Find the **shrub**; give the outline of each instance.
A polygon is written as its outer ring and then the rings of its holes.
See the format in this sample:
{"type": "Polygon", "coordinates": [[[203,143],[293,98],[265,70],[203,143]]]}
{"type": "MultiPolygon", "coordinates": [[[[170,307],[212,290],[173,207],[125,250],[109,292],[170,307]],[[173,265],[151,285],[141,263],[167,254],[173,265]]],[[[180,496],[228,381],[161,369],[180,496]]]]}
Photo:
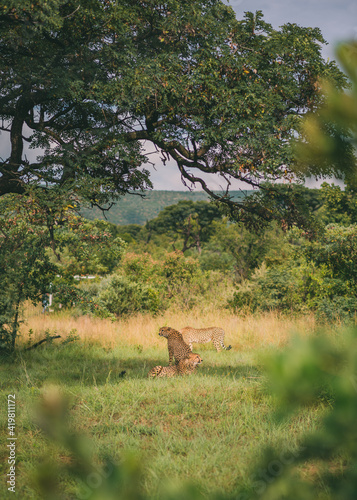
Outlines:
{"type": "Polygon", "coordinates": [[[354,317],[357,311],[357,276],[354,268],[357,252],[357,229],[355,225],[345,228],[334,225],[326,227],[325,233],[312,243],[301,237],[301,232],[295,230],[290,232],[287,237],[295,242],[295,252],[285,261],[270,268],[264,265],[251,276],[250,280],[243,282],[238,288],[229,304],[235,310],[240,309],[259,310],[264,311],[268,310],[291,311],[296,312],[317,311],[317,317],[320,321],[345,320],[354,317]]]}
{"type": "Polygon", "coordinates": [[[140,254],[128,253],[123,259],[120,267],[115,274],[103,279],[100,283],[81,283],[81,296],[87,298],[80,303],[83,312],[90,313],[103,317],[112,317],[140,312],[149,312],[155,314],[166,309],[171,306],[188,310],[199,303],[204,303],[206,298],[212,303],[212,290],[220,290],[227,287],[227,277],[222,273],[215,271],[202,271],[198,260],[190,257],[186,257],[180,252],[172,252],[166,254],[161,261],[155,260],[147,253],[140,254]]]}
{"type": "Polygon", "coordinates": [[[230,305],[233,309],[248,309],[251,311],[266,311],[275,309],[281,311],[301,311],[305,309],[304,295],[306,296],[307,288],[304,292],[305,279],[302,271],[289,264],[288,265],[268,268],[264,265],[252,275],[251,280],[243,282],[238,288],[234,295],[230,305]]]}
{"type": "Polygon", "coordinates": [[[99,309],[98,313],[105,316],[105,310],[116,316],[120,316],[130,314],[137,312],[148,312],[156,314],[163,306],[160,300],[159,293],[155,288],[131,280],[124,276],[118,275],[112,275],[109,280],[108,286],[100,292],[97,300],[94,305],[99,309]]]}
{"type": "Polygon", "coordinates": [[[317,319],[321,322],[332,322],[338,320],[347,321],[353,317],[356,318],[357,308],[357,297],[335,296],[331,299],[327,298],[321,300],[317,307],[316,311],[316,315],[317,319]]]}

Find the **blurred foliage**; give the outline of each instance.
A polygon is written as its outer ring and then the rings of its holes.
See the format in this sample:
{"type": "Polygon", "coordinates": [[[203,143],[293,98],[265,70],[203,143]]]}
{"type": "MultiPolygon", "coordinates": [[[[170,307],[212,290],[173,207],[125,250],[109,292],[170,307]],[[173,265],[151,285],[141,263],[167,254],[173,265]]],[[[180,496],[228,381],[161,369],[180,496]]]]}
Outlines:
{"type": "Polygon", "coordinates": [[[84,436],[80,436],[69,427],[69,400],[64,397],[55,386],[48,386],[45,391],[43,397],[36,410],[36,422],[39,427],[58,448],[68,456],[68,460],[56,461],[47,456],[43,456],[43,462],[39,464],[34,479],[34,485],[41,498],[58,500],[68,498],[63,486],[64,477],[69,480],[70,498],[82,498],[94,500],[144,500],[140,481],[141,477],[141,470],[138,460],[132,456],[127,455],[121,464],[114,464],[108,456],[101,465],[95,465],[93,459],[93,451],[90,440],[84,436]]]}
{"type": "MultiPolygon", "coordinates": [[[[143,478],[143,465],[138,455],[133,452],[123,451],[119,462],[115,462],[108,456],[104,456],[99,464],[89,437],[77,433],[71,426],[71,401],[55,386],[47,386],[35,409],[34,416],[36,425],[47,437],[49,441],[53,444],[51,456],[43,455],[43,461],[39,463],[35,472],[32,485],[38,498],[46,500],[51,499],[58,500],[68,498],[73,498],[93,500],[150,500],[154,497],[144,493],[143,478]]],[[[195,485],[188,481],[175,484],[167,478],[161,482],[160,488],[155,497],[167,500],[202,500],[206,498],[195,485]]],[[[212,500],[226,500],[226,495],[212,493],[212,500]]]]}
{"type": "Polygon", "coordinates": [[[349,91],[342,93],[329,82],[323,81],[321,85],[327,97],[325,105],[312,113],[304,123],[303,132],[304,140],[297,145],[297,152],[301,163],[315,176],[323,176],[327,174],[340,176],[346,180],[349,185],[356,187],[357,179],[356,175],[357,117],[357,41],[351,41],[340,44],[337,48],[336,53],[339,61],[350,82],[350,87],[349,91]]]}
{"type": "Polygon", "coordinates": [[[269,357],[264,362],[268,378],[268,390],[276,396],[278,422],[283,423],[303,407],[324,405],[327,409],[318,429],[307,435],[300,444],[300,448],[292,455],[279,448],[273,446],[267,450],[255,471],[251,487],[237,498],[242,499],[281,500],[285,499],[304,500],[353,500],[357,494],[357,432],[356,428],[357,414],[357,329],[340,333],[336,338],[327,337],[322,331],[318,336],[307,339],[297,338],[287,350],[269,357]]]}

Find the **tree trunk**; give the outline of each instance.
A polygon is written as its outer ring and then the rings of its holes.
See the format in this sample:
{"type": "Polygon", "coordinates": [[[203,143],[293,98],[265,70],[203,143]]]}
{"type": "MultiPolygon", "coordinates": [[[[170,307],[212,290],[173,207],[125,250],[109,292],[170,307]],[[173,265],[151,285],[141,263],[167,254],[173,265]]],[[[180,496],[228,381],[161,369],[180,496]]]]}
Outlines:
{"type": "Polygon", "coordinates": [[[14,320],[12,326],[11,338],[10,347],[10,351],[13,352],[15,348],[16,339],[18,330],[19,322],[18,324],[19,310],[21,299],[21,295],[19,295],[16,303],[14,320]]]}

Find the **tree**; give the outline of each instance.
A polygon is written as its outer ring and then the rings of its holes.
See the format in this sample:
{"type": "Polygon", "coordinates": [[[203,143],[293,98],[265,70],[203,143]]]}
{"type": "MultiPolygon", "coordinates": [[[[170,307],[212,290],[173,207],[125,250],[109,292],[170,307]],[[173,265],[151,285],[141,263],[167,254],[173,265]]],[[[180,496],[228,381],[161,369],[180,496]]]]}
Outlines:
{"type": "Polygon", "coordinates": [[[242,224],[228,224],[225,218],[223,221],[216,222],[212,225],[214,233],[205,247],[200,258],[201,267],[205,270],[212,270],[219,269],[231,272],[234,276],[234,281],[238,283],[249,278],[255,270],[265,262],[269,265],[276,265],[276,263],[287,258],[288,250],[281,229],[273,225],[263,231],[255,232],[247,230],[242,224]]]}
{"type": "Polygon", "coordinates": [[[49,291],[49,285],[56,273],[57,269],[50,261],[46,248],[49,244],[49,234],[45,227],[35,229],[31,225],[26,206],[21,208],[16,202],[16,198],[7,196],[0,199],[0,280],[2,290],[0,300],[0,354],[13,351],[15,347],[16,338],[20,322],[20,308],[23,301],[29,299],[36,303],[40,302],[41,296],[49,291]]]}
{"type": "Polygon", "coordinates": [[[258,230],[268,227],[270,222],[276,219],[280,222],[281,228],[285,231],[295,225],[301,228],[305,228],[307,233],[312,239],[320,229],[320,225],[316,217],[317,213],[317,209],[322,205],[316,190],[311,190],[299,184],[292,183],[286,184],[278,184],[266,183],[261,186],[261,189],[248,196],[245,200],[245,206],[246,212],[242,215],[239,214],[239,207],[231,206],[225,212],[235,221],[238,217],[249,229],[258,230]]]}
{"type": "Polygon", "coordinates": [[[218,208],[214,205],[204,201],[194,202],[190,200],[182,200],[176,204],[164,208],[157,217],[146,224],[146,228],[149,232],[149,235],[152,231],[161,234],[169,234],[173,239],[173,245],[175,248],[175,242],[181,237],[183,241],[182,252],[196,247],[199,253],[201,252],[201,243],[207,241],[214,231],[212,221],[221,219],[222,215],[218,208]]]}
{"type": "Polygon", "coordinates": [[[57,229],[56,237],[58,245],[58,255],[59,259],[57,262],[58,270],[61,276],[72,281],[74,275],[79,275],[94,274],[105,275],[111,272],[117,267],[124,252],[125,244],[121,238],[116,236],[117,227],[109,222],[100,220],[88,221],[81,217],[72,214],[66,225],[57,229]]]}
{"type": "Polygon", "coordinates": [[[320,190],[320,195],[322,202],[322,206],[320,211],[320,215],[322,219],[326,224],[333,223],[348,225],[357,223],[357,203],[356,188],[347,183],[344,189],[341,189],[338,185],[323,183],[320,190]]]}
{"type": "Polygon", "coordinates": [[[78,300],[83,294],[75,285],[73,275],[77,273],[110,273],[122,257],[125,243],[116,235],[117,228],[105,221],[88,222],[73,213],[74,207],[70,206],[60,211],[51,208],[51,203],[43,209],[40,199],[28,196],[24,204],[22,195],[7,195],[0,198],[0,281],[2,289],[0,300],[0,354],[14,351],[21,315],[21,307],[24,301],[30,300],[37,305],[45,294],[49,293],[52,282],[52,292],[61,293],[61,303],[66,305],[78,300]]]}
{"type": "Polygon", "coordinates": [[[232,178],[243,181],[250,187],[264,187],[262,181],[294,178],[302,175],[295,165],[289,143],[299,130],[300,117],[310,110],[315,110],[325,97],[317,84],[321,76],[327,78],[338,88],[345,86],[345,79],[334,63],[322,60],[321,45],[325,42],[319,30],[288,24],[277,30],[265,23],[261,12],[246,14],[243,20],[237,20],[232,9],[218,0],[166,1],[123,0],[119,3],[106,0],[33,1],[11,0],[1,9],[0,22],[1,86],[0,111],[3,121],[2,129],[10,133],[11,153],[1,164],[0,194],[11,192],[24,193],[29,185],[56,186],[66,192],[77,193],[93,204],[101,205],[117,195],[150,187],[149,171],[140,167],[148,161],[143,141],[152,143],[165,161],[175,159],[184,184],[196,183],[213,198],[236,208],[233,215],[239,219],[244,211],[256,213],[264,219],[281,218],[281,213],[231,199],[228,187],[232,178]],[[206,173],[220,175],[227,188],[222,196],[212,191],[203,178],[206,173]],[[23,154],[26,141],[31,148],[41,147],[45,152],[33,163],[23,154]]]}

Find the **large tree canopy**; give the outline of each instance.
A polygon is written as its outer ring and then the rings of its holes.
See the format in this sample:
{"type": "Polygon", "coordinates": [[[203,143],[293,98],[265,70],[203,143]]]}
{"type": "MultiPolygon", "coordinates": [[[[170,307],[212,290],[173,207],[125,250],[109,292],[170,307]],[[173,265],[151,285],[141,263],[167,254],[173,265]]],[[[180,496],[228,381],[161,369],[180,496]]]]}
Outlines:
{"type": "MultiPolygon", "coordinates": [[[[157,148],[164,160],[175,159],[184,183],[197,183],[214,198],[218,197],[207,186],[201,174],[220,174],[228,187],[232,178],[244,181],[248,188],[261,186],[265,182],[299,177],[288,142],[298,133],[301,116],[319,106],[324,97],[318,84],[321,77],[327,78],[339,89],[346,81],[334,62],[325,62],[321,55],[321,45],[325,42],[319,30],[288,24],[277,30],[264,22],[261,12],[246,14],[243,20],[237,20],[232,9],[218,0],[56,0],[12,0],[0,9],[0,100],[1,130],[9,133],[11,149],[9,156],[0,162],[0,193],[24,193],[29,185],[64,189],[97,204],[103,204],[116,195],[150,187],[149,171],[141,166],[147,162],[146,141],[157,148]],[[32,148],[43,148],[43,154],[32,163],[23,152],[25,142],[32,148]]],[[[234,212],[238,218],[244,202],[239,201],[234,212]]],[[[227,191],[221,200],[233,205],[227,191]]],[[[262,217],[268,218],[268,211],[257,210],[262,217]]],[[[256,210],[251,203],[245,210],[256,210]]]]}

